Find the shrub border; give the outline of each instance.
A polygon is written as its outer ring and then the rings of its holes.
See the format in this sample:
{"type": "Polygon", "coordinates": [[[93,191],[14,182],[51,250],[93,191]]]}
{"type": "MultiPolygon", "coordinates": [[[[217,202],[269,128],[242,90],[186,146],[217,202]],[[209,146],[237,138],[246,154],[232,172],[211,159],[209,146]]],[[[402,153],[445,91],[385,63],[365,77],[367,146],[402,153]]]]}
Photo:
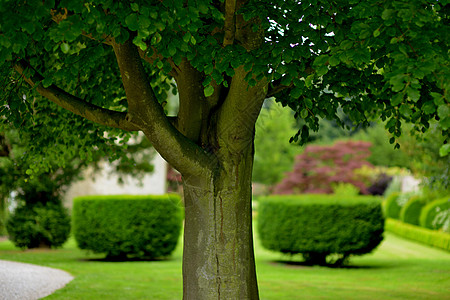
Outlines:
{"type": "Polygon", "coordinates": [[[432,230],[426,228],[420,227],[414,225],[401,222],[401,221],[390,218],[387,218],[385,224],[385,229],[388,231],[405,238],[448,251],[450,251],[450,234],[445,233],[440,231],[432,230]]]}

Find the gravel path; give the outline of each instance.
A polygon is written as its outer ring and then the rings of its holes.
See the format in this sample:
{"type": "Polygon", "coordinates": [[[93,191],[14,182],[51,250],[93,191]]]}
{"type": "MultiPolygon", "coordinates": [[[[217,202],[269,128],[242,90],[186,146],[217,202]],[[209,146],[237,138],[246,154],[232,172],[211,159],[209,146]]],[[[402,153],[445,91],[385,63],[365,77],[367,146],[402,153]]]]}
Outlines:
{"type": "Polygon", "coordinates": [[[33,300],[42,298],[51,294],[56,290],[62,288],[74,278],[67,272],[61,270],[29,264],[8,261],[0,260],[0,300],[33,300]]]}

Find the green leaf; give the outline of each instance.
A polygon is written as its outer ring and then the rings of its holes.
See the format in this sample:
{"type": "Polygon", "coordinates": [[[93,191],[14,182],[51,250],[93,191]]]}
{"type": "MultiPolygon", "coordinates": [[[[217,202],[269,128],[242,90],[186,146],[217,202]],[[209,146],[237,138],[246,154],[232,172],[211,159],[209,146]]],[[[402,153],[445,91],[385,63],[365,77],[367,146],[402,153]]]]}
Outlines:
{"type": "Polygon", "coordinates": [[[205,87],[208,86],[211,82],[212,81],[212,77],[211,76],[207,76],[203,82],[202,81],[202,85],[205,87]]]}
{"type": "Polygon", "coordinates": [[[444,96],[439,93],[433,92],[430,93],[430,94],[433,98],[433,100],[436,106],[438,106],[445,103],[443,97],[444,96]]]}
{"type": "Polygon", "coordinates": [[[301,118],[305,119],[309,114],[309,113],[307,109],[303,109],[300,114],[301,118]]]}
{"type": "Polygon", "coordinates": [[[309,88],[310,87],[312,86],[314,77],[314,74],[312,74],[308,76],[305,80],[305,86],[309,88]]]}
{"type": "Polygon", "coordinates": [[[410,86],[408,86],[406,90],[406,92],[409,98],[415,102],[417,102],[420,98],[420,92],[416,89],[415,89],[410,86]]]}
{"type": "Polygon", "coordinates": [[[429,101],[430,102],[426,102],[422,107],[422,111],[426,114],[432,114],[436,111],[436,107],[433,102],[429,101]]]}
{"type": "Polygon", "coordinates": [[[69,52],[70,48],[69,44],[65,43],[63,43],[60,45],[61,51],[65,54],[67,54],[69,52]]]}
{"type": "Polygon", "coordinates": [[[137,30],[139,26],[138,22],[138,18],[137,14],[129,14],[125,19],[125,23],[127,26],[131,31],[135,31],[137,30]]]}
{"type": "Polygon", "coordinates": [[[41,81],[42,86],[45,88],[47,88],[52,85],[53,82],[52,77],[49,77],[45,78],[45,79],[41,81]]]}
{"type": "Polygon", "coordinates": [[[445,118],[444,118],[439,121],[439,123],[440,127],[444,130],[446,130],[450,128],[450,116],[445,118]]]}
{"type": "Polygon", "coordinates": [[[204,93],[205,97],[211,97],[209,96],[213,95],[214,91],[214,88],[210,85],[205,88],[204,89],[204,93]]]}
{"type": "Polygon", "coordinates": [[[330,66],[334,66],[332,67],[339,65],[340,61],[339,57],[336,55],[334,55],[329,58],[329,62],[330,66]]]}
{"type": "Polygon", "coordinates": [[[319,66],[319,67],[324,65],[328,62],[329,56],[327,55],[320,55],[322,56],[318,56],[315,60],[313,64],[313,66],[319,66]]]}
{"type": "Polygon", "coordinates": [[[395,10],[393,9],[385,9],[382,14],[381,16],[383,20],[389,20],[391,17],[395,12],[395,10]]]}
{"type": "Polygon", "coordinates": [[[213,64],[209,64],[205,66],[204,73],[207,74],[207,75],[212,73],[213,71],[213,64]]]}
{"type": "Polygon", "coordinates": [[[439,117],[443,119],[450,116],[450,110],[448,105],[444,104],[441,105],[440,104],[437,110],[437,113],[439,117]]]}
{"type": "Polygon", "coordinates": [[[168,53],[170,56],[174,56],[176,54],[177,50],[174,44],[172,43],[171,42],[168,46],[168,53]]]}
{"type": "MultiPolygon", "coordinates": [[[[151,25],[151,21],[148,17],[140,15],[138,23],[139,23],[139,27],[142,31],[142,29],[146,29],[151,25]]],[[[145,35],[147,36],[150,34],[145,35]]],[[[142,32],[139,33],[142,34],[142,32]]],[[[148,30],[147,31],[149,34],[148,30]]]]}
{"type": "Polygon", "coordinates": [[[320,77],[324,75],[329,71],[328,67],[324,65],[325,66],[322,66],[318,68],[317,67],[316,74],[319,78],[320,77]]]}
{"type": "Polygon", "coordinates": [[[412,114],[412,110],[411,109],[407,104],[402,104],[404,105],[401,105],[399,110],[402,115],[406,117],[408,117],[412,114]]]}
{"type": "Polygon", "coordinates": [[[385,128],[387,128],[388,129],[394,127],[397,121],[395,118],[392,118],[386,123],[385,128]]]}
{"type": "Polygon", "coordinates": [[[398,93],[394,95],[391,99],[391,104],[394,106],[396,106],[400,104],[403,100],[404,94],[402,93],[398,93]]]}
{"type": "Polygon", "coordinates": [[[295,99],[298,99],[302,94],[302,90],[300,88],[296,87],[290,92],[290,96],[295,99]]]}
{"type": "Polygon", "coordinates": [[[442,158],[443,157],[447,156],[450,152],[450,144],[446,144],[442,146],[441,146],[439,150],[439,154],[442,158]]]}
{"type": "Polygon", "coordinates": [[[307,97],[304,99],[305,106],[308,107],[306,108],[312,109],[313,105],[313,103],[311,99],[307,97]]]}
{"type": "Polygon", "coordinates": [[[340,47],[344,50],[350,50],[348,49],[352,48],[353,44],[353,42],[349,40],[345,40],[341,42],[340,47]]]}
{"type": "Polygon", "coordinates": [[[406,74],[399,74],[390,78],[390,82],[392,85],[392,89],[394,92],[398,92],[404,89],[406,79],[408,79],[408,75],[406,74]]]}
{"type": "Polygon", "coordinates": [[[136,12],[140,11],[139,10],[139,5],[136,3],[131,3],[131,9],[136,12]]]}
{"type": "Polygon", "coordinates": [[[190,32],[186,32],[188,33],[185,33],[183,37],[183,41],[187,43],[189,42],[192,36],[190,32]]]}
{"type": "Polygon", "coordinates": [[[373,33],[373,35],[375,38],[379,36],[380,36],[381,32],[380,29],[376,29],[373,33]]]}

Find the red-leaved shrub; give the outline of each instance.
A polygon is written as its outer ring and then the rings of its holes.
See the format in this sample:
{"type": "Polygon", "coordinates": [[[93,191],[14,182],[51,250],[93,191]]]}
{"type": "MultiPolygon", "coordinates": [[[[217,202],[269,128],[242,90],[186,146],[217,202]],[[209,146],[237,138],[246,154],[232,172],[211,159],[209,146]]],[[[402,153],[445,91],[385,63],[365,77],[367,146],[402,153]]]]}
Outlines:
{"type": "Polygon", "coordinates": [[[322,193],[333,193],[333,184],[342,183],[349,183],[359,188],[361,194],[369,194],[363,178],[359,175],[355,174],[355,170],[360,168],[365,165],[372,166],[366,159],[371,154],[369,149],[372,143],[361,141],[340,141],[331,146],[321,146],[313,145],[307,146],[304,152],[296,157],[296,161],[293,171],[286,174],[286,176],[279,184],[275,186],[273,192],[277,194],[322,193]]]}

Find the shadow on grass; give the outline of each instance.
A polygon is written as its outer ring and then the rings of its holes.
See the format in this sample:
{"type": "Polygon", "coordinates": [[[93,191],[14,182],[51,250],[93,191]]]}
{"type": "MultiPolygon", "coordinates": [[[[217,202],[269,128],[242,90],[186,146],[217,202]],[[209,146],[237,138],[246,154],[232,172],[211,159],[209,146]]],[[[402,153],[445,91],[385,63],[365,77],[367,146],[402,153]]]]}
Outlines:
{"type": "Polygon", "coordinates": [[[273,265],[282,265],[286,267],[293,268],[307,268],[322,267],[326,267],[332,269],[388,269],[393,267],[395,266],[389,265],[353,265],[349,264],[345,265],[330,264],[316,265],[301,261],[278,260],[276,261],[268,262],[273,265]]]}

